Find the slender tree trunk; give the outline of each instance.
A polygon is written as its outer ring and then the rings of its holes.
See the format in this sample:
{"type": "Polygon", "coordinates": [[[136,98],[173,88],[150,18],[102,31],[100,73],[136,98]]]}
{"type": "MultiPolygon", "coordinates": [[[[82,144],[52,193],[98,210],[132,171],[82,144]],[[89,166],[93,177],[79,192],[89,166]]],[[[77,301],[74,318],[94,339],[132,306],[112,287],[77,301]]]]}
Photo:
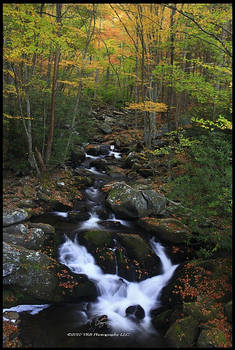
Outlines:
{"type": "MultiPolygon", "coordinates": [[[[60,49],[58,48],[55,55],[54,64],[54,69],[53,78],[52,89],[51,106],[50,125],[48,139],[46,153],[46,158],[45,160],[46,166],[48,165],[51,155],[53,139],[54,126],[55,120],[55,106],[57,87],[57,82],[59,65],[60,57],[60,49]]],[[[61,18],[62,4],[57,2],[56,7],[56,22],[60,24],[61,24],[61,18]]]]}
{"type": "Polygon", "coordinates": [[[48,139],[46,154],[46,157],[45,162],[47,166],[49,161],[50,160],[52,148],[53,138],[54,129],[55,117],[55,104],[56,100],[57,84],[58,70],[59,66],[60,54],[60,50],[58,49],[55,56],[54,65],[53,81],[52,88],[51,106],[50,125],[48,139]]]}
{"type": "MultiPolygon", "coordinates": [[[[171,108],[173,104],[173,74],[174,54],[174,34],[173,30],[174,22],[174,17],[176,10],[174,9],[173,8],[171,12],[170,23],[170,31],[171,29],[170,37],[171,47],[170,52],[170,56],[171,72],[170,93],[168,107],[167,116],[168,124],[168,128],[170,131],[171,108]]],[[[171,166],[172,158],[172,150],[170,147],[168,162],[169,176],[169,180],[173,179],[172,178],[172,164],[171,166]]]]}
{"type": "MultiPolygon", "coordinates": [[[[82,80],[80,80],[78,88],[78,91],[75,105],[73,113],[73,117],[71,125],[71,130],[65,150],[64,155],[64,160],[65,162],[71,141],[73,129],[75,125],[77,114],[81,96],[82,90],[82,80]]],[[[82,77],[84,69],[85,60],[87,55],[89,45],[93,35],[94,34],[95,24],[96,19],[95,18],[95,9],[93,4],[93,12],[90,19],[89,27],[87,36],[86,45],[83,54],[82,58],[81,77],[82,77]],[[92,21],[94,22],[93,25],[93,29],[92,26],[92,21]]]]}

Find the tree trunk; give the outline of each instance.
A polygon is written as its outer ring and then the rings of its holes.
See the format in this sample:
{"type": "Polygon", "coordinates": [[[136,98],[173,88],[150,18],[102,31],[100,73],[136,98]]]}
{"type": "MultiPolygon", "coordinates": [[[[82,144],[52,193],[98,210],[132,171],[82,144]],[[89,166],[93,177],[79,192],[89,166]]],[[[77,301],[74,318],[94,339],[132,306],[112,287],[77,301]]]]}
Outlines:
{"type": "MultiPolygon", "coordinates": [[[[57,84],[58,72],[60,57],[60,50],[61,49],[57,48],[54,61],[54,68],[53,79],[52,88],[51,107],[50,124],[48,140],[46,154],[46,158],[45,160],[46,166],[48,165],[51,155],[53,139],[54,126],[55,118],[55,105],[57,88],[57,84]]],[[[60,3],[56,4],[56,22],[60,24],[61,24],[61,17],[62,5],[63,4],[60,3]]]]}

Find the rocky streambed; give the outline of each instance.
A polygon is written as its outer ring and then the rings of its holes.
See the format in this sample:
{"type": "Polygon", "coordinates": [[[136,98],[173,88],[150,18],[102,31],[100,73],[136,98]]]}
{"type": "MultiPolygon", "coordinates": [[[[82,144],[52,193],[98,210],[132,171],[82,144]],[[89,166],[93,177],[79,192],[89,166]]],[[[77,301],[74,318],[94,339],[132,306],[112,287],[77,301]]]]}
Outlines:
{"type": "MultiPolygon", "coordinates": [[[[154,189],[148,175],[150,168],[140,162],[139,155],[111,139],[104,143],[97,142],[75,149],[72,155],[70,167],[52,182],[47,179],[46,185],[38,185],[34,188],[26,184],[22,190],[29,194],[10,209],[4,210],[3,219],[4,321],[17,327],[17,335],[23,347],[170,347],[202,347],[220,344],[223,333],[214,335],[213,324],[208,323],[216,313],[221,312],[221,304],[202,300],[197,292],[199,275],[208,278],[207,272],[219,274],[219,267],[212,263],[192,263],[193,251],[190,245],[193,235],[189,228],[174,217],[174,209],[177,204],[168,200],[163,193],[154,189]],[[207,323],[207,328],[201,327],[207,323]]],[[[231,297],[228,291],[222,295],[227,317],[231,317],[231,297]]]]}

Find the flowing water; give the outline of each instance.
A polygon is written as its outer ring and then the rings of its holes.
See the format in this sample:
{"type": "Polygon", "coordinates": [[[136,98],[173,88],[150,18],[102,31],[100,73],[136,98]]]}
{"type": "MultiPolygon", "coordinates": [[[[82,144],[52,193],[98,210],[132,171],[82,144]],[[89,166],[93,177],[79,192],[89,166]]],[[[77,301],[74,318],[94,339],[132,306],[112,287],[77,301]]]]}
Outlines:
{"type": "Polygon", "coordinates": [[[68,266],[73,273],[85,273],[96,285],[100,294],[96,302],[92,304],[91,308],[94,316],[103,315],[107,315],[111,328],[118,332],[132,332],[143,331],[146,333],[155,333],[151,326],[151,320],[150,311],[154,308],[160,306],[160,294],[162,289],[167,283],[172,276],[175,270],[178,265],[172,265],[165,253],[163,246],[159,243],[151,239],[150,243],[154,251],[160,258],[162,265],[162,274],[139,282],[131,282],[119,277],[118,274],[104,274],[100,267],[96,264],[95,260],[85,247],[79,244],[76,236],[74,240],[66,237],[66,241],[59,249],[60,262],[68,266]],[[126,316],[126,309],[133,305],[139,305],[145,310],[145,316],[139,323],[126,316]]]}
{"type": "MultiPolygon", "coordinates": [[[[152,238],[149,243],[155,253],[161,259],[162,269],[162,274],[137,282],[129,281],[119,276],[117,262],[115,274],[105,274],[97,264],[93,256],[79,242],[79,233],[84,230],[97,229],[104,229],[102,222],[119,224],[118,230],[122,229],[129,233],[134,224],[130,221],[116,218],[115,214],[110,212],[108,218],[102,221],[99,215],[99,210],[104,206],[100,188],[107,180],[107,175],[89,164],[95,159],[104,158],[106,156],[93,156],[87,155],[82,167],[96,175],[96,179],[93,185],[85,190],[86,203],[90,216],[88,220],[73,225],[73,229],[68,230],[64,229],[64,240],[58,251],[58,259],[60,263],[64,264],[74,273],[87,275],[89,279],[95,283],[99,294],[95,302],[88,302],[82,305],[78,303],[73,306],[70,304],[57,306],[43,305],[39,306],[35,305],[31,306],[23,305],[8,309],[20,312],[25,311],[32,314],[26,317],[24,324],[29,333],[37,332],[37,337],[33,338],[28,333],[29,343],[42,347],[75,347],[79,346],[90,347],[107,347],[108,341],[104,340],[96,346],[89,336],[85,341],[80,338],[75,343],[71,343],[71,339],[61,338],[61,334],[68,332],[71,319],[75,318],[78,326],[84,324],[98,316],[107,315],[108,323],[113,335],[128,335],[133,342],[127,344],[130,348],[134,343],[138,348],[137,340],[143,343],[143,338],[147,340],[143,347],[160,347],[160,336],[153,327],[151,321],[151,310],[156,309],[161,306],[160,298],[162,290],[168,283],[178,265],[172,263],[161,243],[157,242],[152,238]],[[132,315],[127,316],[126,309],[134,305],[139,305],[143,313],[142,317],[138,319],[132,315]],[[152,345],[148,342],[149,337],[153,337],[154,341],[152,345]],[[73,231],[75,235],[69,235],[73,231]],[[28,322],[27,317],[30,317],[28,322]],[[45,324],[47,329],[44,329],[45,324]]],[[[66,220],[68,216],[66,212],[55,211],[49,215],[66,220]]],[[[115,151],[112,145],[108,155],[121,160],[121,154],[115,151]]],[[[124,347],[123,337],[119,337],[117,341],[124,347]]],[[[112,347],[116,347],[117,342],[109,344],[112,347]]],[[[110,247],[114,252],[116,248],[110,247]]],[[[98,337],[100,334],[95,333],[98,337]]]]}

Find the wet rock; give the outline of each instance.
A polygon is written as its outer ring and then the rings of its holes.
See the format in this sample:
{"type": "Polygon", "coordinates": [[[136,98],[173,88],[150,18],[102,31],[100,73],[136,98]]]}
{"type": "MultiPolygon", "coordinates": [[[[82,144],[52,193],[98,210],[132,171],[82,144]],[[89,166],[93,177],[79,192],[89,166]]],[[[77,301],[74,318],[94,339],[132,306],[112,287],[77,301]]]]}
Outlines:
{"type": "Polygon", "coordinates": [[[88,169],[81,168],[78,168],[74,169],[74,174],[77,175],[84,177],[89,176],[87,177],[91,176],[95,177],[95,175],[88,169]]]}
{"type": "Polygon", "coordinates": [[[152,218],[144,217],[146,218],[141,218],[138,220],[138,224],[148,232],[152,233],[153,234],[160,239],[169,242],[177,244],[184,243],[188,240],[191,236],[189,229],[179,221],[175,219],[169,218],[164,219],[152,218]]]}
{"type": "Polygon", "coordinates": [[[14,311],[7,311],[3,312],[3,317],[7,319],[8,320],[15,321],[16,324],[18,324],[20,320],[20,316],[18,312],[14,311]]]}
{"type": "Polygon", "coordinates": [[[100,151],[100,145],[98,144],[89,144],[85,146],[85,151],[88,155],[92,155],[95,156],[99,155],[100,151]]]}
{"type": "Polygon", "coordinates": [[[16,208],[18,209],[10,209],[6,211],[3,212],[3,227],[9,226],[15,224],[22,222],[30,218],[28,212],[23,209],[16,208]]]}
{"type": "Polygon", "coordinates": [[[75,186],[79,186],[79,188],[84,188],[89,187],[94,183],[95,179],[95,178],[92,173],[92,176],[90,171],[89,174],[90,175],[83,176],[83,175],[73,177],[75,186]]]}
{"type": "Polygon", "coordinates": [[[104,155],[108,155],[110,151],[110,146],[108,145],[101,145],[100,148],[100,154],[104,155]]]}
{"type": "Polygon", "coordinates": [[[100,221],[99,224],[100,225],[107,228],[108,229],[115,229],[123,227],[123,226],[119,221],[107,220],[105,221],[100,221]]]}
{"type": "Polygon", "coordinates": [[[94,161],[90,162],[90,164],[92,167],[96,167],[99,170],[104,170],[104,172],[107,168],[107,161],[104,159],[95,159],[97,160],[92,160],[94,161]]]}
{"type": "Polygon", "coordinates": [[[116,271],[115,252],[111,249],[114,247],[113,234],[112,232],[97,230],[90,230],[88,231],[79,233],[79,243],[83,245],[87,248],[88,252],[94,256],[95,260],[98,265],[102,269],[104,273],[115,273],[116,271]]]}
{"type": "Polygon", "coordinates": [[[66,214],[68,214],[67,220],[66,221],[73,223],[75,223],[79,221],[83,221],[88,220],[90,216],[88,212],[86,211],[70,211],[66,214]]]}
{"type": "Polygon", "coordinates": [[[151,248],[139,235],[135,234],[117,233],[117,239],[125,249],[126,253],[126,257],[127,257],[133,262],[133,266],[135,271],[137,281],[138,280],[142,280],[148,277],[157,275],[157,274],[161,273],[161,262],[159,257],[155,254],[151,248]]]}
{"type": "Polygon", "coordinates": [[[135,318],[139,320],[143,319],[145,316],[145,312],[143,308],[139,305],[131,305],[133,306],[129,306],[126,310],[126,312],[125,310],[127,316],[130,316],[135,318]]]}

